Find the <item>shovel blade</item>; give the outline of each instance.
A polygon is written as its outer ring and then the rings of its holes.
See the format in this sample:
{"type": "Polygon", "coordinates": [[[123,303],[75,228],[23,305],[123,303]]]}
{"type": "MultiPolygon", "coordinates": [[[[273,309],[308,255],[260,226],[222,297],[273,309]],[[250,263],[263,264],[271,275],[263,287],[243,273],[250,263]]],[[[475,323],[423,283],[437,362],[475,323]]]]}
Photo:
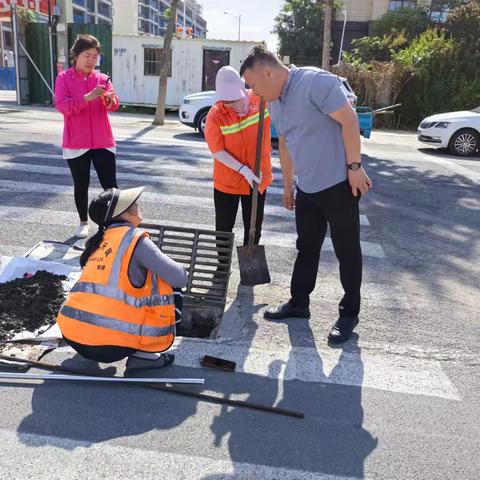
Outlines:
{"type": "Polygon", "coordinates": [[[237,247],[237,251],[240,270],[240,284],[246,286],[252,286],[269,283],[271,282],[271,280],[266,259],[264,246],[256,245],[254,246],[245,246],[237,247]]]}

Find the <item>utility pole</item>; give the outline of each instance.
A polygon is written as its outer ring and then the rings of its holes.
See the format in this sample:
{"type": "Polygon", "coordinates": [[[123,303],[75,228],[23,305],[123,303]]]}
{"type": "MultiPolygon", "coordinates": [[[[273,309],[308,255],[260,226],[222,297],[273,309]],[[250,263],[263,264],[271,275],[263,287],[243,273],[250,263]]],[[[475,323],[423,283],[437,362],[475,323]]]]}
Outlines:
{"type": "Polygon", "coordinates": [[[231,16],[237,19],[238,21],[238,41],[240,41],[241,37],[241,14],[236,15],[225,11],[224,14],[227,15],[231,16]]]}
{"type": "Polygon", "coordinates": [[[187,37],[186,32],[186,0],[183,0],[183,33],[182,37],[185,38],[187,37]]]}
{"type": "Polygon", "coordinates": [[[11,9],[11,17],[13,34],[14,54],[15,71],[16,81],[16,88],[17,104],[21,105],[20,79],[20,70],[18,50],[18,41],[17,18],[17,7],[16,0],[12,0],[10,5],[11,9]]]}
{"type": "Polygon", "coordinates": [[[323,70],[330,70],[330,54],[331,32],[331,27],[333,7],[333,0],[325,0],[324,15],[324,22],[323,43],[322,66],[323,70]]]}
{"type": "MultiPolygon", "coordinates": [[[[53,54],[52,31],[52,21],[51,2],[52,1],[48,0],[48,35],[49,45],[50,67],[50,82],[51,90],[54,91],[54,61],[53,54]]],[[[52,93],[52,106],[54,102],[54,98],[52,93]]]]}
{"type": "Polygon", "coordinates": [[[2,19],[0,17],[0,67],[4,67],[4,47],[2,19]]]}

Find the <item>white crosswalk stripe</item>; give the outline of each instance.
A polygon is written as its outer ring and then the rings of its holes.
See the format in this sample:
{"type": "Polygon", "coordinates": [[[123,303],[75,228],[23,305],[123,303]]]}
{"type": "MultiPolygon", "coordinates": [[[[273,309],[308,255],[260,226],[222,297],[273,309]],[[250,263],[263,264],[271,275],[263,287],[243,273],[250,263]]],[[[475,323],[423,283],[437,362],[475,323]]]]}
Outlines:
{"type": "MultiPolygon", "coordinates": [[[[200,353],[229,358],[237,362],[240,371],[273,378],[369,387],[375,389],[458,400],[458,393],[437,362],[410,358],[363,353],[360,360],[358,352],[343,353],[321,348],[286,348],[269,351],[256,341],[248,347],[237,341],[203,341],[191,339],[176,339],[177,364],[188,367],[197,367],[200,353]],[[272,363],[276,360],[276,367],[272,369],[272,363]]],[[[151,205],[168,205],[185,210],[186,216],[179,220],[171,218],[144,219],[148,222],[197,228],[212,229],[212,226],[198,221],[194,215],[198,208],[213,212],[211,172],[211,159],[203,143],[192,141],[175,141],[171,146],[172,152],[165,152],[165,143],[161,140],[144,139],[133,142],[129,140],[119,144],[118,177],[122,182],[150,185],[142,200],[151,205]],[[184,188],[186,194],[165,192],[164,185],[184,188]],[[188,147],[187,153],[174,151],[176,147],[188,147]],[[182,171],[181,179],[174,174],[182,171]]],[[[47,152],[19,152],[14,162],[0,155],[0,173],[19,173],[15,179],[0,178],[0,193],[25,192],[51,197],[63,204],[73,197],[70,173],[59,153],[52,153],[50,148],[47,152]],[[24,174],[42,174],[42,181],[26,181],[24,174]]],[[[3,205],[0,211],[0,222],[26,226],[43,225],[59,228],[77,223],[77,215],[72,204],[68,211],[37,206],[20,206],[3,205]]],[[[282,225],[282,232],[268,229],[268,222],[264,226],[262,241],[272,253],[275,247],[295,251],[294,215],[279,205],[266,205],[265,215],[279,218],[288,223],[282,225]]],[[[364,302],[376,302],[386,299],[397,308],[411,308],[399,292],[379,284],[364,284],[364,302]]],[[[380,244],[362,240],[362,249],[365,257],[385,259],[385,252],[380,244]]],[[[0,254],[20,255],[31,247],[27,237],[17,245],[0,245],[0,254]]],[[[272,286],[259,288],[279,289],[288,284],[290,272],[272,272],[272,286]]],[[[239,271],[234,264],[231,281],[231,292],[238,282],[239,271]]],[[[322,248],[326,251],[333,251],[331,239],[327,238],[322,248]]],[[[274,196],[283,193],[281,187],[272,187],[268,190],[274,196]]],[[[365,227],[369,226],[368,218],[362,214],[360,223],[365,227]]],[[[239,225],[235,230],[238,239],[243,237],[243,229],[239,225]]],[[[91,194],[101,193],[101,188],[91,188],[91,194]]],[[[224,329],[228,333],[228,320],[224,329]]],[[[282,178],[277,171],[276,179],[282,178]]],[[[332,298],[338,293],[331,291],[332,298]]],[[[280,330],[286,326],[277,326],[280,330]]],[[[260,327],[258,337],[262,335],[260,327]]]]}
{"type": "Polygon", "coordinates": [[[32,447],[41,448],[42,461],[33,461],[29,464],[28,477],[40,480],[59,478],[58,472],[62,472],[62,478],[79,479],[79,471],[87,478],[136,478],[150,480],[160,478],[185,480],[198,479],[219,479],[304,480],[356,480],[360,477],[348,477],[240,462],[210,458],[199,455],[137,448],[129,446],[102,443],[98,444],[86,441],[29,433],[16,433],[2,428],[0,435],[4,460],[0,460],[0,469],[10,478],[20,478],[18,469],[5,459],[18,458],[30,459],[32,455],[32,447]],[[88,462],[84,461],[87,456],[88,462]]]}
{"type": "MultiPolygon", "coordinates": [[[[188,207],[197,207],[213,209],[212,192],[211,181],[206,181],[195,183],[195,186],[200,186],[204,188],[208,191],[208,196],[201,197],[197,197],[186,195],[164,194],[147,190],[144,194],[142,198],[147,201],[154,203],[174,205],[188,207]]],[[[73,187],[69,185],[54,185],[47,183],[36,182],[36,183],[11,180],[0,180],[0,190],[21,191],[33,191],[37,193],[53,193],[58,194],[73,195],[73,187]]],[[[289,218],[293,219],[294,213],[287,210],[283,207],[272,205],[265,205],[265,215],[289,218]]],[[[150,182],[153,177],[147,174],[124,174],[124,176],[133,176],[143,183],[150,182]]],[[[31,166],[31,170],[44,170],[50,174],[54,174],[57,168],[53,168],[40,166],[31,166]]],[[[369,225],[367,217],[363,214],[360,219],[362,225],[369,225]]],[[[95,194],[99,194],[102,190],[98,188],[93,188],[89,190],[95,194]]],[[[18,169],[8,167],[3,170],[22,171],[22,166],[18,169]]],[[[185,186],[184,180],[177,182],[185,186]]],[[[160,178],[168,180],[165,176],[160,178]]],[[[0,163],[0,169],[4,168],[0,163]]],[[[118,178],[122,178],[121,172],[118,178]]]]}

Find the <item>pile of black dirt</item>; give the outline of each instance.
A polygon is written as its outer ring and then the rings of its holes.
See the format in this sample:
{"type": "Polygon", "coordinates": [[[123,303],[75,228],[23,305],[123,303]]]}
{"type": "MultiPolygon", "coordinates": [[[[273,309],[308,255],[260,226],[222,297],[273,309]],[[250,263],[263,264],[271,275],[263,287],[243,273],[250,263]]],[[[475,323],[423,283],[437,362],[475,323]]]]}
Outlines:
{"type": "Polygon", "coordinates": [[[56,275],[46,271],[39,271],[28,278],[20,278],[4,283],[0,283],[0,342],[10,339],[13,335],[25,331],[34,331],[43,326],[55,324],[57,314],[65,298],[61,282],[67,278],[64,276],[56,275]]]}

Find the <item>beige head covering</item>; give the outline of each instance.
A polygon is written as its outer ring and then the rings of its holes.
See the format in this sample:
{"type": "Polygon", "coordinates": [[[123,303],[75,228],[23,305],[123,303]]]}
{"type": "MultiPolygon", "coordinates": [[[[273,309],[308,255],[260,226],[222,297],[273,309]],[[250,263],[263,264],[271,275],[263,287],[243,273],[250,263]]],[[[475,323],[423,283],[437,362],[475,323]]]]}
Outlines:
{"type": "Polygon", "coordinates": [[[113,197],[108,206],[105,218],[105,223],[116,217],[126,212],[138,199],[142,194],[145,189],[143,186],[134,188],[121,190],[113,188],[113,197]]]}

